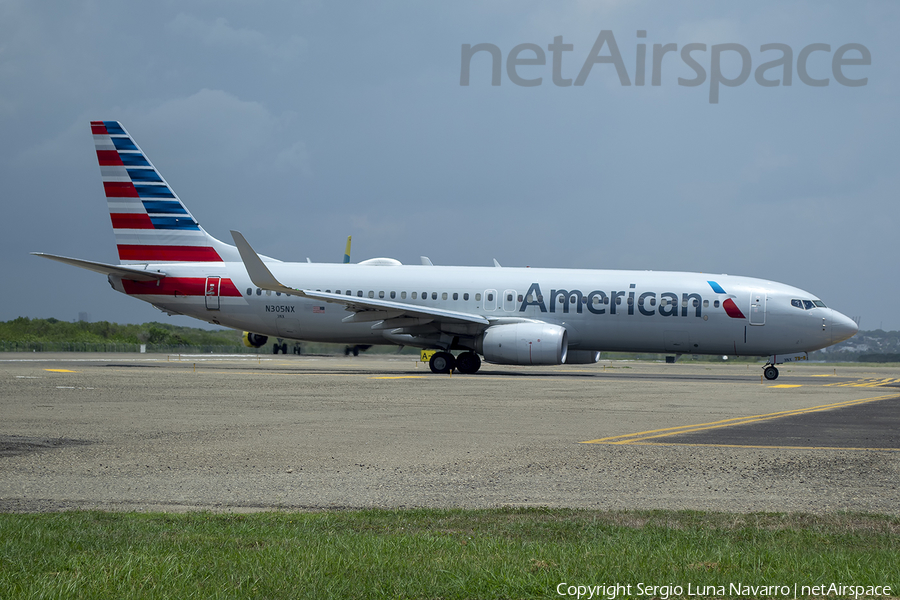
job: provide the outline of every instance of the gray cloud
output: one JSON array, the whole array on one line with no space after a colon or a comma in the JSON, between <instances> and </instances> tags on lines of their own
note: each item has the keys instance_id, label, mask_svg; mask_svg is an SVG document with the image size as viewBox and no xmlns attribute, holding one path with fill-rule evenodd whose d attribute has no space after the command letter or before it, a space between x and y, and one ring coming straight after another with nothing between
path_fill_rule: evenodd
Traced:
<instances>
[{"instance_id":1,"label":"gray cloud","mask_svg":"<svg viewBox=\"0 0 900 600\"><path fill-rule=\"evenodd\" d=\"M253 29L232 27L223 16L207 21L191 15L180 13L165 26L169 31L179 34L190 40L195 40L219 50L248 51L257 53L266 60L291 61L301 57L308 44L301 36L291 35L282 40L273 39L271 35Z\"/></svg>"},{"instance_id":2,"label":"gray cloud","mask_svg":"<svg viewBox=\"0 0 900 600\"><path fill-rule=\"evenodd\" d=\"M33 250L113 261L115 253L88 126L90 118L120 119L208 231L222 238L239 226L261 252L284 259L338 261L347 235L354 234L354 260L389 255L414 264L423 253L439 264L489 264L493 256L506 265L693 270L765 277L806 288L846 314L862 317L862 328L900 328L900 319L887 300L897 296L895 230L898 223L898 52L894 41L900 10L889 0L858 5L772 1L753 4L612 2L467 2L447 4L186 2L148 6L106 2L54 6L13 0L0 4L0 173L4 188L0 238L7 295L0 307L0 319L47 315L70 320L85 309L96 319L126 321L164 318L153 310L109 290L102 278L27 256ZM597 64L583 87L555 87L548 64L520 67L521 76L545 78L540 87L518 87L504 73L501 87L490 86L490 61L473 64L469 87L459 86L461 44L493 43L506 56L519 43L549 44L560 34L575 48L564 54L563 77L576 78L600 30L613 30L632 80L638 45L744 43L758 64L760 44L783 42L797 51L811 43L863 43L873 54L866 87L804 86L762 88L753 79L738 88L721 87L719 104L710 106L708 88L678 86L677 78L692 75L675 53L667 56L660 86L621 85L612 66ZM812 64L817 77L828 76L831 59L821 55Z\"/></svg>"}]
</instances>

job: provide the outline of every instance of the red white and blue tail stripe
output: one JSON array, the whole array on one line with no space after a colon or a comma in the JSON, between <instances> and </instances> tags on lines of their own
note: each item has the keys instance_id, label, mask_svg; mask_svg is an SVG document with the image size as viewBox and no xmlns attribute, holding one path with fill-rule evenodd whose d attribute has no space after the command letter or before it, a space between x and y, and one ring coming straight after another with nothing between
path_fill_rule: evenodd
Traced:
<instances>
[{"instance_id":1,"label":"red white and blue tail stripe","mask_svg":"<svg viewBox=\"0 0 900 600\"><path fill-rule=\"evenodd\" d=\"M217 240L205 232L178 197L118 121L91 121L91 127L121 264L172 262L217 262L238 260L236 248Z\"/></svg>"}]
</instances>

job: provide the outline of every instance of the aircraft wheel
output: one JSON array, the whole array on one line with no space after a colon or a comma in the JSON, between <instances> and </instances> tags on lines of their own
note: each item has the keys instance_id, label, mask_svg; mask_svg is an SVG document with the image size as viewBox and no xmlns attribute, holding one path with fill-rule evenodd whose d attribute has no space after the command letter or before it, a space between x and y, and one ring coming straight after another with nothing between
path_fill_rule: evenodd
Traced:
<instances>
[{"instance_id":1,"label":"aircraft wheel","mask_svg":"<svg viewBox=\"0 0 900 600\"><path fill-rule=\"evenodd\" d=\"M354 346L352 349L352 353L355 357L359 355L359 348L358 346Z\"/></svg>"},{"instance_id":2,"label":"aircraft wheel","mask_svg":"<svg viewBox=\"0 0 900 600\"><path fill-rule=\"evenodd\" d=\"M452 354L443 351L433 354L429 362L430 367L433 373L442 374L450 373L456 367L456 362Z\"/></svg>"},{"instance_id":3,"label":"aircraft wheel","mask_svg":"<svg viewBox=\"0 0 900 600\"><path fill-rule=\"evenodd\" d=\"M273 343L273 354L277 355L279 353L280 349L280 344L275 343L274 345Z\"/></svg>"},{"instance_id":4,"label":"aircraft wheel","mask_svg":"<svg viewBox=\"0 0 900 600\"><path fill-rule=\"evenodd\" d=\"M456 357L456 367L459 372L463 374L474 374L480 369L481 363L480 357L474 352L465 352Z\"/></svg>"},{"instance_id":5,"label":"aircraft wheel","mask_svg":"<svg viewBox=\"0 0 900 600\"><path fill-rule=\"evenodd\" d=\"M769 366L764 369L764 375L767 380L774 380L778 378L779 373L776 367L773 366Z\"/></svg>"}]
</instances>

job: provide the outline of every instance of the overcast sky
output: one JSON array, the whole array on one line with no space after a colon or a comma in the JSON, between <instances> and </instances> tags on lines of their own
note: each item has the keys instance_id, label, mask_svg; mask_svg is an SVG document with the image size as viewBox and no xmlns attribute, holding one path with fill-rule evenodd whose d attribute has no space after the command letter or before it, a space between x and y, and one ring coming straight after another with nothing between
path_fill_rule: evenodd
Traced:
<instances>
[{"instance_id":1,"label":"overcast sky","mask_svg":"<svg viewBox=\"0 0 900 600\"><path fill-rule=\"evenodd\" d=\"M531 266L702 271L760 277L799 286L848 316L861 317L861 329L899 330L898 234L900 53L900 2L649 2L645 1L287 2L211 1L58 3L0 0L0 176L4 216L0 221L3 290L0 321L23 316L74 320L84 311L95 321L200 323L168 316L111 290L102 276L28 255L38 251L114 263L117 258L88 121L120 120L208 232L230 242L229 228L241 230L258 251L285 260L340 261L347 235L353 235L353 261L384 255L415 264L425 254L436 264ZM492 56L487 50L472 55L468 85L460 85L465 45L492 44L501 52L500 86L492 85ZM782 50L760 50L765 44L784 44L791 55L791 68L772 67L760 75L775 86L757 83L757 67L785 55ZM591 56L612 57L610 43L593 52L603 31L612 32L627 82L611 62L592 62ZM687 44L706 44L688 55L705 76L699 85L678 84L702 79L681 52ZM653 86L654 45L677 45L660 60ZM646 44L645 85L637 85L640 44ZM743 85L712 84L714 79L739 80L743 66L750 69ZM558 35L572 50L548 49Z\"/></svg>"}]
</instances>

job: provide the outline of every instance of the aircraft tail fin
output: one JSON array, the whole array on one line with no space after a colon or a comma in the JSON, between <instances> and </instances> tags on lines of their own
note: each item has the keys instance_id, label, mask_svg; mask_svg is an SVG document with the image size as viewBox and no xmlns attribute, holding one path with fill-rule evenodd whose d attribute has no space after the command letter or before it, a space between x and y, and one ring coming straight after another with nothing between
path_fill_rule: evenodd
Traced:
<instances>
[{"instance_id":1,"label":"aircraft tail fin","mask_svg":"<svg viewBox=\"0 0 900 600\"><path fill-rule=\"evenodd\" d=\"M351 240L352 236L348 236L346 246L345 252L343 256L343 263L346 264L350 262Z\"/></svg>"},{"instance_id":2,"label":"aircraft tail fin","mask_svg":"<svg viewBox=\"0 0 900 600\"><path fill-rule=\"evenodd\" d=\"M121 264L173 262L216 262L241 260L237 249L214 238L203 229L157 170L118 121L91 121L91 127Z\"/></svg>"}]
</instances>

